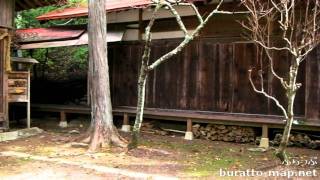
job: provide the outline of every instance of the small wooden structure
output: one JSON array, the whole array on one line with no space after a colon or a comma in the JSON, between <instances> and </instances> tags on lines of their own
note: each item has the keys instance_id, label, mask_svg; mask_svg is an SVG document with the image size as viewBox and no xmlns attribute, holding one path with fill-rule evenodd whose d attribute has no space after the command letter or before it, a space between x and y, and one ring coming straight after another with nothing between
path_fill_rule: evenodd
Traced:
<instances>
[{"instance_id":1,"label":"small wooden structure","mask_svg":"<svg viewBox=\"0 0 320 180\"><path fill-rule=\"evenodd\" d=\"M11 58L12 66L12 71L8 73L8 101L9 103L18 102L22 102L27 104L27 127L30 128L30 122L31 118L30 113L30 83L31 85L30 78L30 69L32 65L37 63L39 62L34 59L30 58L13 57Z\"/></svg>"},{"instance_id":2,"label":"small wooden structure","mask_svg":"<svg viewBox=\"0 0 320 180\"><path fill-rule=\"evenodd\" d=\"M9 126L8 119L8 102L13 100L8 98L8 93L12 95L12 88L8 88L8 76L11 71L10 62L10 51L11 43L13 36L14 27L13 26L15 11L25 10L27 9L45 6L56 4L58 2L62 3L66 0L47 0L43 1L35 0L0 0L0 131L6 130ZM15 76L13 72L9 75L12 77ZM27 78L26 74L23 78ZM28 99L24 96L24 100ZM13 98L13 95L10 97Z\"/></svg>"}]
</instances>

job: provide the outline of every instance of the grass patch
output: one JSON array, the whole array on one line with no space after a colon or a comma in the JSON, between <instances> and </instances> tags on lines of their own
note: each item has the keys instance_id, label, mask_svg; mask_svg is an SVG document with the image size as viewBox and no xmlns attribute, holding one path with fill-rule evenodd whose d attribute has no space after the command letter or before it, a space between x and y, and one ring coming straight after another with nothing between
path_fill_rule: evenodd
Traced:
<instances>
[{"instance_id":1,"label":"grass patch","mask_svg":"<svg viewBox=\"0 0 320 180\"><path fill-rule=\"evenodd\" d=\"M57 153L57 149L56 149L53 147L47 146L49 147L39 147L35 148L32 152L32 154L38 155L49 156L55 155Z\"/></svg>"},{"instance_id":2,"label":"grass patch","mask_svg":"<svg viewBox=\"0 0 320 180\"><path fill-rule=\"evenodd\" d=\"M186 175L198 177L212 176L218 176L220 168L225 169L244 169L250 166L251 158L256 157L261 155L261 153L249 152L244 153L240 153L241 149L244 147L240 145L230 149L230 146L225 146L225 144L221 146L218 144L208 144L198 141L178 141L178 142L166 140L161 141L157 141L143 140L140 144L152 148L160 148L172 150L181 153L181 157L178 162L185 165L185 169L183 171Z\"/></svg>"}]
</instances>

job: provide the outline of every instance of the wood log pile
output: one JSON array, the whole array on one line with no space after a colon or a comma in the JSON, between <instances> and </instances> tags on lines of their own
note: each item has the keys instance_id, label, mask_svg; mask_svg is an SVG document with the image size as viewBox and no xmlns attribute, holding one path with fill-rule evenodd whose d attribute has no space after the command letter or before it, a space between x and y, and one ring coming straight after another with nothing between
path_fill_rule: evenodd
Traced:
<instances>
[{"instance_id":1,"label":"wood log pile","mask_svg":"<svg viewBox=\"0 0 320 180\"><path fill-rule=\"evenodd\" d=\"M209 124L205 126L199 124L195 124L192 130L195 138L199 138L204 139L215 141L223 141L230 142L245 143L254 142L255 137L255 133L253 128L248 127L234 126L219 125Z\"/></svg>"},{"instance_id":2,"label":"wood log pile","mask_svg":"<svg viewBox=\"0 0 320 180\"><path fill-rule=\"evenodd\" d=\"M300 133L295 133L297 134L291 134L289 138L289 141L288 146L305 147L312 149L320 149L320 140L312 140L308 135ZM274 146L278 146L280 143L282 138L282 134L278 133L279 134L276 134L274 139L272 140L274 141L270 141L270 145Z\"/></svg>"}]
</instances>

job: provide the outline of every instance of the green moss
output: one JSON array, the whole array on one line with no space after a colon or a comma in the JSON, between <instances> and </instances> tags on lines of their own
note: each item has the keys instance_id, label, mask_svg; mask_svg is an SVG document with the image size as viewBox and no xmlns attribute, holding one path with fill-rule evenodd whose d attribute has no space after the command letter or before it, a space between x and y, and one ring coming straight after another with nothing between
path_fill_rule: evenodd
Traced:
<instances>
[{"instance_id":1,"label":"green moss","mask_svg":"<svg viewBox=\"0 0 320 180\"><path fill-rule=\"evenodd\" d=\"M230 150L230 146L221 146L214 144L207 144L200 142L196 141L188 142L180 141L182 142L174 142L165 140L163 141L154 141L144 140L139 144L152 148L160 148L172 150L181 153L183 158L179 159L179 163L184 164L185 166L183 173L189 176L200 177L212 176L219 177L219 169L246 169L252 166L251 162L252 158L258 158L267 154L252 152L240 153L240 151L243 151L244 147L240 146L236 146Z\"/></svg>"},{"instance_id":2,"label":"green moss","mask_svg":"<svg viewBox=\"0 0 320 180\"><path fill-rule=\"evenodd\" d=\"M56 152L54 148L50 147L38 147L36 148L31 152L36 155L51 156L56 154Z\"/></svg>"}]
</instances>

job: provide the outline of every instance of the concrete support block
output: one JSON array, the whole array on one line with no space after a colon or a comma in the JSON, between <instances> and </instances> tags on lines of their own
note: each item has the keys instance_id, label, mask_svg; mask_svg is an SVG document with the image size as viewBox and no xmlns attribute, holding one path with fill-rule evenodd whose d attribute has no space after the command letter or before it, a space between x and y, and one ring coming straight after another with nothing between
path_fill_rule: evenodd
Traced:
<instances>
[{"instance_id":1,"label":"concrete support block","mask_svg":"<svg viewBox=\"0 0 320 180\"><path fill-rule=\"evenodd\" d=\"M121 130L121 131L126 132L130 132L131 130L131 126L129 125L122 125Z\"/></svg>"},{"instance_id":2,"label":"concrete support block","mask_svg":"<svg viewBox=\"0 0 320 180\"><path fill-rule=\"evenodd\" d=\"M261 138L259 147L262 148L267 148L265 149L269 148L269 144L268 131L268 126L266 125L262 125L262 136Z\"/></svg>"},{"instance_id":3,"label":"concrete support block","mask_svg":"<svg viewBox=\"0 0 320 180\"><path fill-rule=\"evenodd\" d=\"M259 147L264 148L269 148L269 138L261 138Z\"/></svg>"},{"instance_id":4,"label":"concrete support block","mask_svg":"<svg viewBox=\"0 0 320 180\"><path fill-rule=\"evenodd\" d=\"M189 131L188 130L185 134L185 138L183 139L188 140L193 140L193 132Z\"/></svg>"},{"instance_id":5,"label":"concrete support block","mask_svg":"<svg viewBox=\"0 0 320 180\"><path fill-rule=\"evenodd\" d=\"M68 126L67 121L60 121L59 123L59 127L63 128L67 128Z\"/></svg>"}]
</instances>

